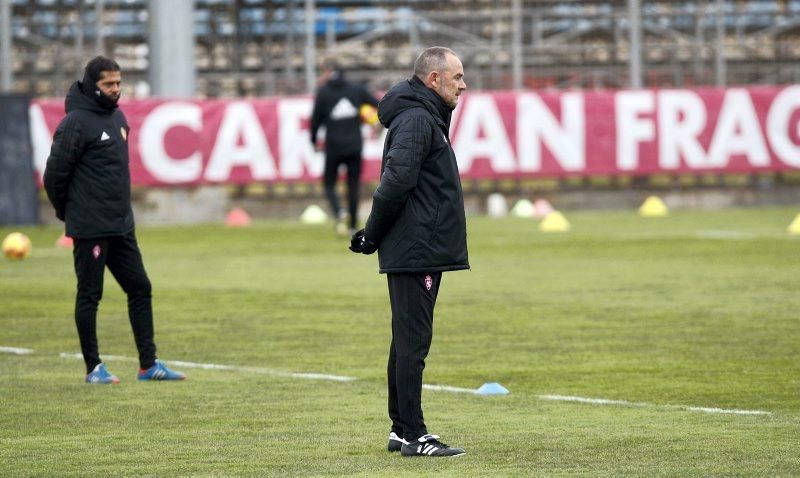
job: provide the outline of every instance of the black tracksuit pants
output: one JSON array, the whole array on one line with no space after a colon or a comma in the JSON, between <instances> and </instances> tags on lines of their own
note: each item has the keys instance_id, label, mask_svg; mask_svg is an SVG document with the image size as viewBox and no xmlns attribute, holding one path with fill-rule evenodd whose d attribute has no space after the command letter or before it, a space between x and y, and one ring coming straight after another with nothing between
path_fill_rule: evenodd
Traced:
<instances>
[{"instance_id":1,"label":"black tracksuit pants","mask_svg":"<svg viewBox=\"0 0 800 478\"><path fill-rule=\"evenodd\" d=\"M350 220L349 226L353 229L357 228L357 217L359 197L359 187L362 161L361 152L351 154L341 155L326 153L325 166L323 177L323 184L326 196L329 202L333 215L337 217L340 211L339 201L335 187L338 176L339 166L342 164L346 165L347 171L347 191Z\"/></svg>"},{"instance_id":2,"label":"black tracksuit pants","mask_svg":"<svg viewBox=\"0 0 800 478\"><path fill-rule=\"evenodd\" d=\"M392 316L392 338L387 369L388 375L388 409L392 424L392 431L407 440L415 440L427 433L421 406L422 378L426 359L431 345L434 308L442 276L442 272L428 273L387 273Z\"/></svg>"},{"instance_id":3,"label":"black tracksuit pants","mask_svg":"<svg viewBox=\"0 0 800 478\"><path fill-rule=\"evenodd\" d=\"M82 353L89 373L101 362L99 355L96 327L97 308L102 297L105 267L107 267L128 297L128 313L139 355L140 367L144 369L151 367L156 361L156 348L154 342L151 290L151 285L145 270L134 232L121 236L114 236L90 239L74 239L73 255L78 285L75 312L75 317Z\"/></svg>"}]
</instances>

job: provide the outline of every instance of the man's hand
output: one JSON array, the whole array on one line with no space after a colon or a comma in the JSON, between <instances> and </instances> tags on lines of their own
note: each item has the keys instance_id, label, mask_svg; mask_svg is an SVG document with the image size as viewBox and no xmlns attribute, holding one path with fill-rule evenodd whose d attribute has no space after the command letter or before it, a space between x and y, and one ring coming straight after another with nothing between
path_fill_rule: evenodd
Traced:
<instances>
[{"instance_id":1,"label":"man's hand","mask_svg":"<svg viewBox=\"0 0 800 478\"><path fill-rule=\"evenodd\" d=\"M364 230L362 229L352 234L349 248L352 252L357 253L362 253L361 243L363 239L364 234Z\"/></svg>"},{"instance_id":2,"label":"man's hand","mask_svg":"<svg viewBox=\"0 0 800 478\"><path fill-rule=\"evenodd\" d=\"M364 230L362 229L352 235L350 244L349 248L352 252L356 253L360 253L368 255L373 253L377 250L377 246L371 241L364 237Z\"/></svg>"}]
</instances>

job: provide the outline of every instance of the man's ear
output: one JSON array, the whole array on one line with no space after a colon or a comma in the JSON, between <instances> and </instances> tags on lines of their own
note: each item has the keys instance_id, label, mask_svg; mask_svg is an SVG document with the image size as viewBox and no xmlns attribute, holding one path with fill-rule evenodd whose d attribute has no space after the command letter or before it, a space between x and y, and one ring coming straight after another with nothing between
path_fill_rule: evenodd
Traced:
<instances>
[{"instance_id":1,"label":"man's ear","mask_svg":"<svg viewBox=\"0 0 800 478\"><path fill-rule=\"evenodd\" d=\"M431 71L428 75L427 79L428 81L427 82L428 86L434 88L434 89L438 87L441 79L438 71Z\"/></svg>"}]
</instances>

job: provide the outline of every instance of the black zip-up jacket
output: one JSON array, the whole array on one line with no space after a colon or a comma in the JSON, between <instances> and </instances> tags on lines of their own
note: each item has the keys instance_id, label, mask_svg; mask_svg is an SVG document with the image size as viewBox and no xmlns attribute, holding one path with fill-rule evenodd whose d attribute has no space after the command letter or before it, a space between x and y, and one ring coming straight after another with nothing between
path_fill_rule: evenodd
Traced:
<instances>
[{"instance_id":1,"label":"black zip-up jacket","mask_svg":"<svg viewBox=\"0 0 800 478\"><path fill-rule=\"evenodd\" d=\"M57 127L44 173L44 186L58 218L66 222L66 235L75 238L90 238L123 235L134 230L134 221L130 198L131 190L127 139L129 128L124 114L116 107L103 106L93 97L83 92L81 82L75 82L70 88L65 101L66 115Z\"/></svg>"},{"instance_id":2,"label":"black zip-up jacket","mask_svg":"<svg viewBox=\"0 0 800 478\"><path fill-rule=\"evenodd\" d=\"M326 129L325 140L325 155L333 157L361 154L363 146L361 127L360 109L363 104L368 104L377 107L379 102L362 85L350 82L339 72L318 89L313 107L310 126L310 137L312 144L316 143L319 128L324 125Z\"/></svg>"},{"instance_id":3,"label":"black zip-up jacket","mask_svg":"<svg viewBox=\"0 0 800 478\"><path fill-rule=\"evenodd\" d=\"M364 238L378 245L380 273L431 272L469 269L463 194L456 159L448 137L452 110L434 91L428 88L415 76L392 87L380 102L378 109L379 120L388 130L384 146L380 184L374 193L372 209L365 228Z\"/></svg>"}]
</instances>

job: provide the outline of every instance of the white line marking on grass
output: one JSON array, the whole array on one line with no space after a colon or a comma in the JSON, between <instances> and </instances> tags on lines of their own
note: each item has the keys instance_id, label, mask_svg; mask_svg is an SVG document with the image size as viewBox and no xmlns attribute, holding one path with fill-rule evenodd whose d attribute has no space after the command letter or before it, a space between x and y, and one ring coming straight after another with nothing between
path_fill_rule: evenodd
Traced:
<instances>
[{"instance_id":1,"label":"white line marking on grass","mask_svg":"<svg viewBox=\"0 0 800 478\"><path fill-rule=\"evenodd\" d=\"M354 377L333 375L331 374L307 373L302 373L296 372L289 375L294 378L311 379L325 380L347 382L354 381L358 379Z\"/></svg>"},{"instance_id":2,"label":"white line marking on grass","mask_svg":"<svg viewBox=\"0 0 800 478\"><path fill-rule=\"evenodd\" d=\"M473 389L463 388L444 385L433 385L423 384L421 388L434 391L441 391L457 393L468 393L475 394L477 390Z\"/></svg>"},{"instance_id":3,"label":"white line marking on grass","mask_svg":"<svg viewBox=\"0 0 800 478\"><path fill-rule=\"evenodd\" d=\"M617 400L593 398L589 398L573 396L553 395L537 395L537 398L544 400L557 401L563 401L585 403L593 404L612 405L641 406L646 406L646 404L634 403L622 400Z\"/></svg>"},{"instance_id":4,"label":"white line marking on grass","mask_svg":"<svg viewBox=\"0 0 800 478\"><path fill-rule=\"evenodd\" d=\"M621 400L547 394L535 396L541 400L583 403L597 405L610 405L647 408L655 408L719 414L748 415L773 415L770 411L730 409L681 405L660 405L643 402L633 402ZM171 360L167 363L178 367L241 372L291 378L347 382L358 381L356 377L314 373L287 372L263 368L207 363L201 363ZM427 390L444 392L476 394L477 389L464 388L445 385L435 385L423 384L422 388ZM22 355L33 354L33 349L7 347L0 347L0 352ZM105 360L134 362L139 361L134 358L122 356L106 355ZM59 353L60 358L75 359L84 359L80 353Z\"/></svg>"},{"instance_id":5,"label":"white line marking on grass","mask_svg":"<svg viewBox=\"0 0 800 478\"><path fill-rule=\"evenodd\" d=\"M296 378L316 380L323 380L343 382L348 382L358 380L352 377L328 374L293 372L287 372L263 368L207 363L200 363L184 361L169 360L167 363L177 367L211 370L233 371L290 378ZM103 360L118 361L139 361L135 358L120 356L106 355ZM81 354L60 353L61 358L83 359Z\"/></svg>"},{"instance_id":6,"label":"white line marking on grass","mask_svg":"<svg viewBox=\"0 0 800 478\"><path fill-rule=\"evenodd\" d=\"M708 413L743 415L771 415L772 413L768 411L729 409L702 407L678 405L659 405L641 402L631 402L623 400L615 400L599 398L592 398L572 396L554 395L537 395L538 399L553 401L562 401L584 403L600 405L615 405L635 407L662 408L697 412Z\"/></svg>"},{"instance_id":7,"label":"white line marking on grass","mask_svg":"<svg viewBox=\"0 0 800 478\"><path fill-rule=\"evenodd\" d=\"M24 355L31 354L35 351L33 349L21 348L10 347L0 346L0 352L18 355Z\"/></svg>"},{"instance_id":8,"label":"white line marking on grass","mask_svg":"<svg viewBox=\"0 0 800 478\"><path fill-rule=\"evenodd\" d=\"M686 406L679 406L678 408L684 409L690 411L695 411L707 413L733 414L740 415L770 415L773 413L768 411L752 410L727 409L717 408L700 407Z\"/></svg>"},{"instance_id":9,"label":"white line marking on grass","mask_svg":"<svg viewBox=\"0 0 800 478\"><path fill-rule=\"evenodd\" d=\"M107 355L103 355L104 360L119 361L136 361L136 359L123 356ZM62 353L58 354L60 358L73 359L83 359L83 355L79 353Z\"/></svg>"}]
</instances>

